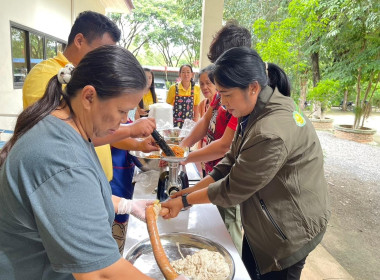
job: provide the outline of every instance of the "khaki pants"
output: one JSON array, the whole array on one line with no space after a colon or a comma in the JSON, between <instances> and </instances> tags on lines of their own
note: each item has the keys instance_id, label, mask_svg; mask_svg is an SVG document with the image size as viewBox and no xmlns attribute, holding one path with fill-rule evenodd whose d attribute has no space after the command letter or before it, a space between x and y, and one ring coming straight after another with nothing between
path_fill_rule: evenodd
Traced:
<instances>
[{"instance_id":1,"label":"khaki pants","mask_svg":"<svg viewBox=\"0 0 380 280\"><path fill-rule=\"evenodd\" d=\"M218 206L217 207L222 218L228 231L237 250L240 256L242 256L242 243L243 239L242 228L240 210L240 205L236 205L238 206L228 207L230 208L225 208Z\"/></svg>"}]
</instances>

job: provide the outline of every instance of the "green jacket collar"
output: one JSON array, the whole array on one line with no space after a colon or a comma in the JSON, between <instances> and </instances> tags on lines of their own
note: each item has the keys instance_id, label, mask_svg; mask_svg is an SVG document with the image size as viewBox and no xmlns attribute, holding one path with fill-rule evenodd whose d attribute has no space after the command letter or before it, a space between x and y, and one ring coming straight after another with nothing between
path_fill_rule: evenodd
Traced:
<instances>
[{"instance_id":1,"label":"green jacket collar","mask_svg":"<svg viewBox=\"0 0 380 280\"><path fill-rule=\"evenodd\" d=\"M270 86L265 86L260 92L255 106L253 110L250 114L249 116L247 125L245 130L249 129L251 125L258 117L266 106L272 95L274 91ZM240 134L241 132L241 126L239 125L238 133ZM243 118L239 118L239 124L242 122Z\"/></svg>"}]
</instances>

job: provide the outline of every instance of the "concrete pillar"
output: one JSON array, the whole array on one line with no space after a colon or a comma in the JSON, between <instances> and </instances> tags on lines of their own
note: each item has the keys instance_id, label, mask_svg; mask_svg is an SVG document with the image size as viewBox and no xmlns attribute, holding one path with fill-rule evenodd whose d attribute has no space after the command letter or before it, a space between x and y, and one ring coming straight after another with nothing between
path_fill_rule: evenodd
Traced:
<instances>
[{"instance_id":1,"label":"concrete pillar","mask_svg":"<svg viewBox=\"0 0 380 280\"><path fill-rule=\"evenodd\" d=\"M203 0L202 17L201 43L200 48L200 62L199 64L200 70L210 64L210 62L207 56L208 51L214 35L222 26L223 12L224 4L224 0Z\"/></svg>"}]
</instances>

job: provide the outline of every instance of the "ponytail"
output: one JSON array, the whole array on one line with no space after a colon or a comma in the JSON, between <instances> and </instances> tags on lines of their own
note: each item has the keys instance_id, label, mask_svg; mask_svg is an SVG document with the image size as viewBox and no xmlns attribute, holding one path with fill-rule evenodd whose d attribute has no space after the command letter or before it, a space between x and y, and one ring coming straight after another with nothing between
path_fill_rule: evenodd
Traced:
<instances>
[{"instance_id":1,"label":"ponytail","mask_svg":"<svg viewBox=\"0 0 380 280\"><path fill-rule=\"evenodd\" d=\"M42 98L32 105L24 110L18 117L17 120L13 135L0 151L0 166L2 166L6 159L10 151L15 144L18 139L20 138L33 127L41 120L48 115L55 109L59 106L61 100L64 95L62 89L62 84L58 80L57 75L55 75L49 82L45 93Z\"/></svg>"},{"instance_id":2,"label":"ponytail","mask_svg":"<svg viewBox=\"0 0 380 280\"><path fill-rule=\"evenodd\" d=\"M282 95L290 97L291 95L291 88L289 80L284 70L275 64L271 63L267 63L268 67L268 70L269 86L274 89L277 87L279 91Z\"/></svg>"}]
</instances>

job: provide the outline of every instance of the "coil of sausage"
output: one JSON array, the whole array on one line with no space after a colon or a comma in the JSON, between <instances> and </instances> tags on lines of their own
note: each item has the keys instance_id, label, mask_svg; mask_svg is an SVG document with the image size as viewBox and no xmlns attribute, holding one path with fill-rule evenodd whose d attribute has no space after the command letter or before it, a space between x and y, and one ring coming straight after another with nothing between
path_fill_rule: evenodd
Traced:
<instances>
[{"instance_id":1,"label":"coil of sausage","mask_svg":"<svg viewBox=\"0 0 380 280\"><path fill-rule=\"evenodd\" d=\"M152 247L154 256L157 263L160 269L164 276L168 280L174 280L179 276L171 265L164 250L160 239L158 230L157 225L157 217L159 213L161 208L159 204L151 204L146 209L146 222L150 240Z\"/></svg>"}]
</instances>

